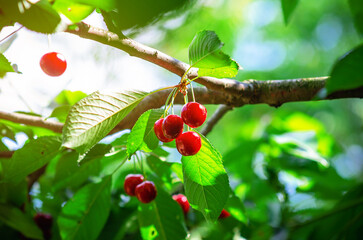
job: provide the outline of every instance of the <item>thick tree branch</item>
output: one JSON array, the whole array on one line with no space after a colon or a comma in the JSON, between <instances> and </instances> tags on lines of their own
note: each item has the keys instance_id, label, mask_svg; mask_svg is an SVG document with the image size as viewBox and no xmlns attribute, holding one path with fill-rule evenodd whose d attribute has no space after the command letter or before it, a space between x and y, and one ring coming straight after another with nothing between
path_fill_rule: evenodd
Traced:
<instances>
[{"instance_id":1,"label":"thick tree branch","mask_svg":"<svg viewBox=\"0 0 363 240\"><path fill-rule=\"evenodd\" d=\"M219 79L211 77L202 77L195 80L197 82L205 86L207 88L195 88L196 100L203 104L224 104L230 107L238 107L248 104L256 104L263 103L277 107L287 102L306 101L313 100L316 94L323 88L328 77L305 78L285 80L272 80L264 81L250 80L241 82L230 79ZM84 23L78 23L76 29L68 29L67 32L117 48L126 52L133 56L146 60L164 68L169 71L181 76L188 70L189 65L157 50L137 42L129 38L121 38L116 34L102 29L96 28ZM152 108L158 108L162 106L171 90L164 90L151 95L145 98L128 116L124 118L112 132L132 128L138 117L145 111ZM61 134L63 125L64 124L51 121L38 117L15 113L7 113L0 110L0 119L3 119L18 123L46 128ZM363 87L355 89L340 91L330 95L325 99L352 98L363 98ZM191 69L188 75L190 79L197 77L197 69ZM183 104L183 98L179 95L174 103L178 104Z\"/></svg>"}]
</instances>

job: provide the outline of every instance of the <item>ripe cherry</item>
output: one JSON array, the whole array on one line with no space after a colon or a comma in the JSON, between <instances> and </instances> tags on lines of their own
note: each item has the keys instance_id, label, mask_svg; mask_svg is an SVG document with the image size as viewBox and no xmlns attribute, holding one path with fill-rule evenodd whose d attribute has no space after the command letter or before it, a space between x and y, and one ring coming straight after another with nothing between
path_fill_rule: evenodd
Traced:
<instances>
[{"instance_id":1,"label":"ripe cherry","mask_svg":"<svg viewBox=\"0 0 363 240\"><path fill-rule=\"evenodd\" d=\"M221 219L227 218L230 217L231 214L227 211L228 210L223 209L219 217Z\"/></svg>"},{"instance_id":2,"label":"ripe cherry","mask_svg":"<svg viewBox=\"0 0 363 240\"><path fill-rule=\"evenodd\" d=\"M190 102L186 104L182 108L181 112L181 116L184 122L184 123L193 128L194 128L198 127L202 125L206 119L207 115L207 111L205 107L203 105L196 102Z\"/></svg>"},{"instance_id":3,"label":"ripe cherry","mask_svg":"<svg viewBox=\"0 0 363 240\"><path fill-rule=\"evenodd\" d=\"M143 203L148 203L152 201L156 198L157 192L156 188L153 182L149 181L144 181L146 182L143 182L138 185L137 186L135 190L136 195L139 201Z\"/></svg>"},{"instance_id":4,"label":"ripe cherry","mask_svg":"<svg viewBox=\"0 0 363 240\"><path fill-rule=\"evenodd\" d=\"M135 190L137 186L138 185L144 181L144 179L143 175L139 174L128 174L125 179L124 184L124 189L126 193L127 194L131 196L135 196Z\"/></svg>"},{"instance_id":5,"label":"ripe cherry","mask_svg":"<svg viewBox=\"0 0 363 240\"><path fill-rule=\"evenodd\" d=\"M63 55L59 53L55 52L50 52L43 55L40 61L40 66L41 68L47 75L52 76L58 76L62 75L65 71L67 66L67 63Z\"/></svg>"},{"instance_id":6,"label":"ripe cherry","mask_svg":"<svg viewBox=\"0 0 363 240\"><path fill-rule=\"evenodd\" d=\"M154 125L154 131L158 139L163 142L170 142L174 140L172 139L170 139L165 137L162 129L162 125L164 120L164 118L160 118L162 119L157 120Z\"/></svg>"},{"instance_id":7,"label":"ripe cherry","mask_svg":"<svg viewBox=\"0 0 363 240\"><path fill-rule=\"evenodd\" d=\"M183 129L183 121L181 117L177 115L168 115L164 120L162 125L162 129L165 137L170 139L174 139L176 138L182 133Z\"/></svg>"},{"instance_id":8,"label":"ripe cherry","mask_svg":"<svg viewBox=\"0 0 363 240\"><path fill-rule=\"evenodd\" d=\"M194 155L199 152L199 151L201 147L201 139L199 135L195 132L191 131L189 131L182 133L176 140L176 145L178 152L184 156L187 156Z\"/></svg>"},{"instance_id":9,"label":"ripe cherry","mask_svg":"<svg viewBox=\"0 0 363 240\"><path fill-rule=\"evenodd\" d=\"M182 194L176 194L178 195L173 195L172 198L181 206L184 213L185 214L187 214L190 208L190 205L186 197Z\"/></svg>"}]
</instances>

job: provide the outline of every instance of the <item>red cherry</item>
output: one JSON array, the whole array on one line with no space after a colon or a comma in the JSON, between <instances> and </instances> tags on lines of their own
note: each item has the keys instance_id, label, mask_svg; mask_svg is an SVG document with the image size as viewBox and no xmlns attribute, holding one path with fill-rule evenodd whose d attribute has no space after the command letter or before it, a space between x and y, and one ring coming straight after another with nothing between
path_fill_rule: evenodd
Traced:
<instances>
[{"instance_id":1,"label":"red cherry","mask_svg":"<svg viewBox=\"0 0 363 240\"><path fill-rule=\"evenodd\" d=\"M230 217L231 214L227 211L228 210L223 209L219 217L221 219L227 218Z\"/></svg>"},{"instance_id":2,"label":"red cherry","mask_svg":"<svg viewBox=\"0 0 363 240\"><path fill-rule=\"evenodd\" d=\"M143 182L138 185L137 186L135 190L136 195L139 201L143 203L148 203L152 201L156 198L157 192L156 188L153 182L149 181L144 181L146 182Z\"/></svg>"},{"instance_id":3,"label":"red cherry","mask_svg":"<svg viewBox=\"0 0 363 240\"><path fill-rule=\"evenodd\" d=\"M37 213L33 218L35 222L39 227L42 231L47 231L51 229L53 221L53 219L52 215L44 213Z\"/></svg>"},{"instance_id":4,"label":"red cherry","mask_svg":"<svg viewBox=\"0 0 363 240\"><path fill-rule=\"evenodd\" d=\"M174 140L172 139L170 139L165 137L163 132L162 130L162 126L164 119L165 118L160 118L162 119L157 120L154 125L154 131L158 139L163 142L170 142Z\"/></svg>"},{"instance_id":5,"label":"red cherry","mask_svg":"<svg viewBox=\"0 0 363 240\"><path fill-rule=\"evenodd\" d=\"M178 152L184 156L187 156L194 155L199 152L199 151L201 147L201 139L199 135L195 132L191 131L189 131L182 133L176 140L176 145Z\"/></svg>"},{"instance_id":6,"label":"red cherry","mask_svg":"<svg viewBox=\"0 0 363 240\"><path fill-rule=\"evenodd\" d=\"M63 55L59 53L55 52L50 52L43 55L40 61L40 66L41 68L47 75L52 76L58 76L62 75L65 71L67 66L67 63Z\"/></svg>"},{"instance_id":7,"label":"red cherry","mask_svg":"<svg viewBox=\"0 0 363 240\"><path fill-rule=\"evenodd\" d=\"M172 198L181 206L184 213L185 214L187 214L190 208L190 205L186 197L182 194L176 194L178 195L173 195Z\"/></svg>"},{"instance_id":8,"label":"red cherry","mask_svg":"<svg viewBox=\"0 0 363 240\"><path fill-rule=\"evenodd\" d=\"M162 125L162 129L165 137L169 138L170 139L174 139L176 138L182 133L183 129L183 122L182 118L177 115L168 115L164 120Z\"/></svg>"},{"instance_id":9,"label":"red cherry","mask_svg":"<svg viewBox=\"0 0 363 240\"><path fill-rule=\"evenodd\" d=\"M127 194L131 196L135 196L135 190L137 186L138 185L143 182L144 178L143 175L139 174L128 174L125 179L124 184L124 189L126 193Z\"/></svg>"},{"instance_id":10,"label":"red cherry","mask_svg":"<svg viewBox=\"0 0 363 240\"><path fill-rule=\"evenodd\" d=\"M186 104L182 108L181 112L181 116L184 122L184 123L193 128L194 128L198 127L202 125L206 119L207 115L207 111L205 107L203 105L196 102L190 102Z\"/></svg>"}]
</instances>

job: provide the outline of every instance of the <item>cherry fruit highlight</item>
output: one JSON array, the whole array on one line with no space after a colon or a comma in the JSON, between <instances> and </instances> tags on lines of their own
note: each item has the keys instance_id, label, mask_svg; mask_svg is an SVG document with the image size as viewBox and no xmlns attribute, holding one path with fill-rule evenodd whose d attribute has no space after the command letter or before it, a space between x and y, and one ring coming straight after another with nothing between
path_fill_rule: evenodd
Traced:
<instances>
[{"instance_id":1,"label":"cherry fruit highlight","mask_svg":"<svg viewBox=\"0 0 363 240\"><path fill-rule=\"evenodd\" d=\"M190 102L186 104L182 108L181 112L181 116L184 122L184 123L193 128L195 128L200 126L205 122L207 115L207 111L205 107L201 104L196 102Z\"/></svg>"},{"instance_id":2,"label":"cherry fruit highlight","mask_svg":"<svg viewBox=\"0 0 363 240\"><path fill-rule=\"evenodd\" d=\"M135 190L138 185L144 181L144 179L143 175L139 174L128 174L125 179L124 184L124 189L127 195L128 194L130 196L135 196Z\"/></svg>"},{"instance_id":3,"label":"cherry fruit highlight","mask_svg":"<svg viewBox=\"0 0 363 240\"><path fill-rule=\"evenodd\" d=\"M152 201L156 198L157 194L157 191L155 186L153 182L149 181L145 181L137 185L137 186L135 190L136 196L140 202L144 203L148 203Z\"/></svg>"},{"instance_id":4,"label":"cherry fruit highlight","mask_svg":"<svg viewBox=\"0 0 363 240\"><path fill-rule=\"evenodd\" d=\"M185 215L186 214L189 212L190 206L190 205L185 195L181 194L176 194L178 195L173 195L172 197L181 207Z\"/></svg>"},{"instance_id":5,"label":"cherry fruit highlight","mask_svg":"<svg viewBox=\"0 0 363 240\"><path fill-rule=\"evenodd\" d=\"M172 139L170 139L166 137L165 136L163 132L162 127L164 119L165 118L160 118L162 119L157 120L154 125L154 130L155 134L160 141L163 142L170 142L174 140Z\"/></svg>"},{"instance_id":6,"label":"cherry fruit highlight","mask_svg":"<svg viewBox=\"0 0 363 240\"><path fill-rule=\"evenodd\" d=\"M189 156L194 155L199 152L199 151L201 147L201 139L199 135L195 132L191 131L189 131L182 133L176 140L176 145L178 152L184 156Z\"/></svg>"},{"instance_id":7,"label":"cherry fruit highlight","mask_svg":"<svg viewBox=\"0 0 363 240\"><path fill-rule=\"evenodd\" d=\"M170 139L174 139L181 135L183 130L183 121L181 117L177 115L168 115L164 120L162 125L162 129L165 137Z\"/></svg>"},{"instance_id":8,"label":"cherry fruit highlight","mask_svg":"<svg viewBox=\"0 0 363 240\"><path fill-rule=\"evenodd\" d=\"M40 66L41 68L47 75L52 76L58 76L62 75L65 71L67 67L67 63L63 55L59 53L55 52L50 52L43 55L40 61Z\"/></svg>"}]
</instances>

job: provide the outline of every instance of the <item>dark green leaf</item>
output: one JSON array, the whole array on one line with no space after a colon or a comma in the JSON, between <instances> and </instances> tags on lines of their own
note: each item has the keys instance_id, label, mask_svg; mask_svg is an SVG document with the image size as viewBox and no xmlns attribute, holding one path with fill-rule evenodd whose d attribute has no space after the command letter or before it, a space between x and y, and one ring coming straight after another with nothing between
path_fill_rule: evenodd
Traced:
<instances>
[{"instance_id":1,"label":"dark green leaf","mask_svg":"<svg viewBox=\"0 0 363 240\"><path fill-rule=\"evenodd\" d=\"M363 5L361 0L349 0L349 3L351 11L353 15L353 20L354 18L355 25L358 31L362 34L363 34Z\"/></svg>"},{"instance_id":2,"label":"dark green leaf","mask_svg":"<svg viewBox=\"0 0 363 240\"><path fill-rule=\"evenodd\" d=\"M98 236L107 220L110 209L110 200L111 194L110 190L111 186L111 176L107 176L99 183L92 183L85 186L77 192L75 194L65 205L57 221L62 239L81 239L88 240L97 239Z\"/></svg>"},{"instance_id":3,"label":"dark green leaf","mask_svg":"<svg viewBox=\"0 0 363 240\"><path fill-rule=\"evenodd\" d=\"M58 154L61 143L61 137L51 136L49 137L43 137L33 140L28 143L22 148L16 151L12 157L12 158L2 162L3 166L4 174L4 181L10 181L19 182L23 179L29 174L42 167Z\"/></svg>"},{"instance_id":4,"label":"dark green leaf","mask_svg":"<svg viewBox=\"0 0 363 240\"><path fill-rule=\"evenodd\" d=\"M43 239L43 235L41 231L37 226L31 217L29 217L22 212L21 210L10 205L0 204L0 221L3 222L9 226L19 231L25 236L34 239Z\"/></svg>"},{"instance_id":5,"label":"dark green leaf","mask_svg":"<svg viewBox=\"0 0 363 240\"><path fill-rule=\"evenodd\" d=\"M150 203L146 204L140 203L138 210L138 217L140 225L140 229L143 239L156 239L165 240L172 239L179 240L186 239L187 234L185 225L184 220L184 216L182 210L178 204L173 200L169 194L164 191L161 187L157 187L158 194L155 200Z\"/></svg>"},{"instance_id":6,"label":"dark green leaf","mask_svg":"<svg viewBox=\"0 0 363 240\"><path fill-rule=\"evenodd\" d=\"M192 206L194 208L202 212L205 217L208 221L216 221L225 205L229 195L229 186L228 177L224 169L221 156L219 153L204 136L200 135L202 140L202 146L199 152L193 156L182 156L183 173L185 192L189 202Z\"/></svg>"},{"instance_id":7,"label":"dark green leaf","mask_svg":"<svg viewBox=\"0 0 363 240\"><path fill-rule=\"evenodd\" d=\"M327 81L326 86L328 94L340 90L344 90L357 88L363 86L363 70L362 66L363 58L363 45L360 45L354 49L343 56L335 63L331 72L331 76Z\"/></svg>"},{"instance_id":8,"label":"dark green leaf","mask_svg":"<svg viewBox=\"0 0 363 240\"><path fill-rule=\"evenodd\" d=\"M189 46L189 59L191 66L199 68L198 75L201 76L211 76L220 78L227 77L232 77L236 76L240 67L239 67L238 63L233 60L226 54L221 51L223 44L218 37L214 31L208 31L204 30L196 34L196 35Z\"/></svg>"},{"instance_id":9,"label":"dark green leaf","mask_svg":"<svg viewBox=\"0 0 363 240\"><path fill-rule=\"evenodd\" d=\"M155 149L158 145L159 141L156 136L153 128L155 123L162 115L164 111L161 109L152 109L143 113L139 118L132 129L128 138L127 145L127 149L129 157L130 156L142 148L144 148L143 145L146 145L147 149L151 149L151 150Z\"/></svg>"},{"instance_id":10,"label":"dark green leaf","mask_svg":"<svg viewBox=\"0 0 363 240\"><path fill-rule=\"evenodd\" d=\"M291 16L295 9L297 5L299 0L281 0L282 11L283 13L285 24L288 24L289 21Z\"/></svg>"},{"instance_id":11,"label":"dark green leaf","mask_svg":"<svg viewBox=\"0 0 363 240\"><path fill-rule=\"evenodd\" d=\"M85 153L110 132L131 110L135 108L142 99L148 95L148 93L139 91L123 91L125 92L113 93L104 93L96 92L81 100L72 107L69 113L65 124L63 128L63 146L74 149L81 153Z\"/></svg>"},{"instance_id":12,"label":"dark green leaf","mask_svg":"<svg viewBox=\"0 0 363 240\"><path fill-rule=\"evenodd\" d=\"M304 235L308 234L308 239L359 239L356 237L360 235L363 224L363 200L362 196L363 192L363 185L359 185L347 192L334 208L315 218L302 223L294 227L294 236Z\"/></svg>"},{"instance_id":13,"label":"dark green leaf","mask_svg":"<svg viewBox=\"0 0 363 240\"><path fill-rule=\"evenodd\" d=\"M5 15L9 19L17 22L21 24L27 28L34 31L44 33L51 33L55 32L57 28L61 21L61 19L57 12L54 10L47 0L42 0L38 1L34 4L27 0L18 0L12 1L4 0L0 0L0 4Z\"/></svg>"}]
</instances>

